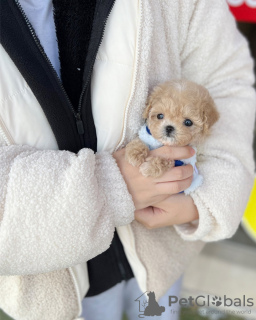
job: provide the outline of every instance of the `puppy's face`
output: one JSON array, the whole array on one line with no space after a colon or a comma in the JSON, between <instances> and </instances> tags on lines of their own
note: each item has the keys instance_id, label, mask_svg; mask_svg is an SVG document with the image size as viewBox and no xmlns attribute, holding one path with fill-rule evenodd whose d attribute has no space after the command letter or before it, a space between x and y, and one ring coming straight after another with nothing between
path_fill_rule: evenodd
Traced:
<instances>
[{"instance_id":1,"label":"puppy's face","mask_svg":"<svg viewBox=\"0 0 256 320\"><path fill-rule=\"evenodd\" d=\"M210 96L208 91L203 87L187 80L178 80L174 81L168 82L155 87L149 97L146 108L143 115L145 119L153 137L161 142L165 145L180 146L185 146L189 144L199 144L209 133L209 128L218 120L219 115L212 98Z\"/></svg>"}]
</instances>

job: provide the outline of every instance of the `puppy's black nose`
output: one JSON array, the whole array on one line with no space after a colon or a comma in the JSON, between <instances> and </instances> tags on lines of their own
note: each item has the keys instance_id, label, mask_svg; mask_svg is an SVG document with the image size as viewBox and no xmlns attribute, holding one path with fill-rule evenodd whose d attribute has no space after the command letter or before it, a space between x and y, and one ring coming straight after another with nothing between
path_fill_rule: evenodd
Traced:
<instances>
[{"instance_id":1,"label":"puppy's black nose","mask_svg":"<svg viewBox=\"0 0 256 320\"><path fill-rule=\"evenodd\" d=\"M168 137L175 129L173 126L166 126L166 133Z\"/></svg>"}]
</instances>

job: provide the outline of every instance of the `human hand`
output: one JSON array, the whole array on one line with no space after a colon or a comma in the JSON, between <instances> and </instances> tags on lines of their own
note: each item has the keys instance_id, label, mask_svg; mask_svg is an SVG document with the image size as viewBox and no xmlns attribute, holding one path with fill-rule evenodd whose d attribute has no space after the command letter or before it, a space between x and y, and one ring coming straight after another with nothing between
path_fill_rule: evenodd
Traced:
<instances>
[{"instance_id":1,"label":"human hand","mask_svg":"<svg viewBox=\"0 0 256 320\"><path fill-rule=\"evenodd\" d=\"M125 160L125 147L113 154L125 181L129 191L132 196L136 210L138 210L152 206L158 203L160 203L171 195L179 193L189 187L192 181L193 175L193 167L190 165L172 168L159 178L145 177L139 172L139 168L133 166ZM188 146L182 147L177 147L163 146L163 147L150 151L148 156L160 157L173 160L190 158L195 153L194 149Z\"/></svg>"},{"instance_id":2,"label":"human hand","mask_svg":"<svg viewBox=\"0 0 256 320\"><path fill-rule=\"evenodd\" d=\"M194 203L192 198L183 194L177 194L171 196L160 202L156 203L154 207L151 206L140 210L135 210L135 220L143 224L146 228L150 229L159 228L176 224L188 223L199 218L197 208Z\"/></svg>"}]
</instances>

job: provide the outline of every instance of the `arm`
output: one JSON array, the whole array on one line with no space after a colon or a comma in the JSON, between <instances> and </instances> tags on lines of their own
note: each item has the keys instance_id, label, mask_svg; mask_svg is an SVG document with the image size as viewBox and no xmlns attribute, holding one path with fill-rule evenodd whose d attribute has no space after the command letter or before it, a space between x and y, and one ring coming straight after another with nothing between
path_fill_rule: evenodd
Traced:
<instances>
[{"instance_id":1,"label":"arm","mask_svg":"<svg viewBox=\"0 0 256 320\"><path fill-rule=\"evenodd\" d=\"M184 175L180 176L180 170L176 168L171 175L167 173L163 182L169 183L159 183L151 178L146 178L139 174L138 168L132 166L125 161L125 149L115 152L112 157L109 153L103 152L95 155L90 149L82 149L76 154L68 151L52 150L40 150L27 145L10 145L10 141L4 141L0 133L0 275L32 274L48 272L60 269L89 260L107 249L111 243L115 226L119 226L127 224L133 220L135 208L148 206L167 197L171 194L178 192L191 183L188 178L192 175L192 168L187 167L181 168ZM174 157L189 158L194 151L188 147L170 149L162 146L161 151L167 158ZM177 180L177 173L180 181L170 182L170 180Z\"/></svg>"},{"instance_id":2,"label":"arm","mask_svg":"<svg viewBox=\"0 0 256 320\"><path fill-rule=\"evenodd\" d=\"M134 214L134 204L114 159L111 155L105 152L94 155L90 149L82 149L76 154L67 151L51 150L38 150L27 145L6 145L1 138L0 156L0 275L31 274L48 272L66 267L86 261L106 250L110 245L114 231L114 227L127 224L133 220Z\"/></svg>"},{"instance_id":3,"label":"arm","mask_svg":"<svg viewBox=\"0 0 256 320\"><path fill-rule=\"evenodd\" d=\"M254 82L253 69L253 64L246 41L237 30L234 19L229 11L226 1L217 1L197 0L192 15L186 41L181 51L182 67L182 76L206 86L214 99L220 113L220 119L213 128L212 134L207 140L198 156L198 168L204 179L203 185L193 192L191 196L199 212L199 218L198 223L187 223L174 226L177 231L184 240L194 240L213 241L231 237L235 232L239 224L248 200L253 183L254 167L252 145L256 100L255 91L252 87Z\"/></svg>"}]
</instances>

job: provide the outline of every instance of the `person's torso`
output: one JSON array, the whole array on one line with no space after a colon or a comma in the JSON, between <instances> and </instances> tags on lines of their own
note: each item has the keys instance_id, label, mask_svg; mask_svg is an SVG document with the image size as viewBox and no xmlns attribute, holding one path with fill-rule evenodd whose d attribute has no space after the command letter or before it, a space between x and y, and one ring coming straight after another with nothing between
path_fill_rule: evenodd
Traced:
<instances>
[{"instance_id":1,"label":"person's torso","mask_svg":"<svg viewBox=\"0 0 256 320\"><path fill-rule=\"evenodd\" d=\"M158 2L150 0L142 1L133 1L117 0L107 22L104 36L96 58L92 79L92 106L98 138L98 151L106 150L111 152L122 147L137 135L138 130L143 123L142 114L149 90L156 84L167 80L182 77L180 53L184 45L193 4L185 0L185 9L181 10L179 4L174 1L171 11L165 2ZM58 149L58 144L46 116L32 91L4 49L0 46L1 55L0 64L1 74L5 74L5 80L0 87L0 126L2 134L8 144L27 144L40 149ZM135 236L133 226L129 225L117 228L118 234L123 245L130 264L141 289L145 292L147 280L146 263L142 262L138 253L140 244L139 231ZM77 300L82 300L89 286L86 263L69 268L72 275L72 283L76 289ZM169 241L175 241L186 255L172 262L177 266L185 266L185 261L190 260L192 244L184 243L173 230L168 230ZM166 286L180 269L176 267L169 271L169 281L165 280ZM167 251L161 246L162 252L171 259L173 252ZM151 234L152 239L159 239L166 233L162 231L161 235ZM146 235L145 230L141 230L141 237ZM24 123L28 124L24 131ZM109 77L110 72L114 77ZM104 81L100 80L99 75ZM155 250L160 249L156 246Z\"/></svg>"},{"instance_id":2,"label":"person's torso","mask_svg":"<svg viewBox=\"0 0 256 320\"><path fill-rule=\"evenodd\" d=\"M134 74L137 37L138 16L138 0L128 2L124 0L117 0L113 8L111 14L111 19L108 19L104 34L104 37L98 51L93 69L91 91L92 110L97 134L97 139L98 151L113 151L122 137L124 115L130 96ZM19 72L10 57L1 46L1 69L3 68L6 75L5 80L1 87L0 95L4 102L0 114L1 122L6 129L8 136L18 144L22 144L26 143L41 149L58 149L57 142L45 115L42 111L41 107L25 80ZM45 45L47 54L53 54L49 57L59 75L59 65L55 62L56 58L53 53L53 45ZM55 42L53 34L42 38L43 39L42 46L49 38L51 43ZM49 12L45 12L46 21L38 20L43 24L47 22L52 23ZM41 32L40 22L36 26L35 31ZM24 123L26 123L26 129L31 128L31 130L24 130ZM8 98L14 95L13 99ZM32 11L28 11L32 16ZM12 114L11 110L16 110Z\"/></svg>"}]
</instances>

